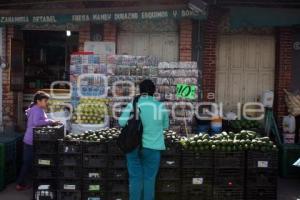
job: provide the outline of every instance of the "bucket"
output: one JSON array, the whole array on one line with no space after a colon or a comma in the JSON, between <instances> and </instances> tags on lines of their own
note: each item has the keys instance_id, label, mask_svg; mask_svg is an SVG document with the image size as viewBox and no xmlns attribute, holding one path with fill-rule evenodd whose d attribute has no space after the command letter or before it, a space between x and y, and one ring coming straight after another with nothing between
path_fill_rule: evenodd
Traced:
<instances>
[{"instance_id":1,"label":"bucket","mask_svg":"<svg viewBox=\"0 0 300 200\"><path fill-rule=\"evenodd\" d=\"M212 118L211 124L211 128L212 134L217 134L221 132L222 132L222 118L218 116L216 116Z\"/></svg>"}]
</instances>

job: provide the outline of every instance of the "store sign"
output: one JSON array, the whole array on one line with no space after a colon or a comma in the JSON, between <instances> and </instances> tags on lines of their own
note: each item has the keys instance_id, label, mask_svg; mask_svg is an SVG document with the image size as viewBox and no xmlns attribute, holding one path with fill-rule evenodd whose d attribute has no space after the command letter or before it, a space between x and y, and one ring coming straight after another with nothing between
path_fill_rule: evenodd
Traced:
<instances>
[{"instance_id":1,"label":"store sign","mask_svg":"<svg viewBox=\"0 0 300 200\"><path fill-rule=\"evenodd\" d=\"M194 11L187 9L181 10L173 10L151 11L125 12L105 13L82 14L62 15L56 15L34 16L0 16L0 24L18 24L31 23L35 24L50 23L68 23L72 22L74 23L89 22L100 22L113 21L136 20L144 20L155 19L172 18L176 19L185 18L195 18L200 19L205 18L205 15L196 13Z\"/></svg>"},{"instance_id":2,"label":"store sign","mask_svg":"<svg viewBox=\"0 0 300 200\"><path fill-rule=\"evenodd\" d=\"M191 99L195 99L196 97L196 87L195 85L181 84L177 84L176 87L176 96L180 98Z\"/></svg>"}]
</instances>

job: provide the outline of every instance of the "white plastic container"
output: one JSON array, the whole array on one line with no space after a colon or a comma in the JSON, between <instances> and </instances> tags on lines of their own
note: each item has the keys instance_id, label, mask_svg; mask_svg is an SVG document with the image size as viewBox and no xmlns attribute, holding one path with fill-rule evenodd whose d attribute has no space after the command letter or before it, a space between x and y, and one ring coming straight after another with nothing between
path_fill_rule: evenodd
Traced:
<instances>
[{"instance_id":1,"label":"white plastic container","mask_svg":"<svg viewBox=\"0 0 300 200\"><path fill-rule=\"evenodd\" d=\"M287 115L289 116L284 116L283 119L283 123L282 125L284 134L285 133L291 133L295 134L296 126L295 117L291 115Z\"/></svg>"},{"instance_id":2,"label":"white plastic container","mask_svg":"<svg viewBox=\"0 0 300 200\"><path fill-rule=\"evenodd\" d=\"M295 142L295 134L287 133L288 134L283 134L283 139L285 144L294 144Z\"/></svg>"},{"instance_id":3,"label":"white plastic container","mask_svg":"<svg viewBox=\"0 0 300 200\"><path fill-rule=\"evenodd\" d=\"M268 108L272 108L273 107L274 97L274 92L272 91L268 91L264 92L262 100L263 105Z\"/></svg>"}]
</instances>

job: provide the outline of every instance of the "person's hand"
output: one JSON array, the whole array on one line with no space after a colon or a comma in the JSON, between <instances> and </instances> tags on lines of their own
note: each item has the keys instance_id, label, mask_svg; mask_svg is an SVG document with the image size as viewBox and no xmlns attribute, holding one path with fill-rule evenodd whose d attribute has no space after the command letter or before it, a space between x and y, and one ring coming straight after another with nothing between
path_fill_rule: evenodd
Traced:
<instances>
[{"instance_id":1,"label":"person's hand","mask_svg":"<svg viewBox=\"0 0 300 200\"><path fill-rule=\"evenodd\" d=\"M60 121L53 121L52 125L57 126L55 125L60 125L64 124Z\"/></svg>"}]
</instances>

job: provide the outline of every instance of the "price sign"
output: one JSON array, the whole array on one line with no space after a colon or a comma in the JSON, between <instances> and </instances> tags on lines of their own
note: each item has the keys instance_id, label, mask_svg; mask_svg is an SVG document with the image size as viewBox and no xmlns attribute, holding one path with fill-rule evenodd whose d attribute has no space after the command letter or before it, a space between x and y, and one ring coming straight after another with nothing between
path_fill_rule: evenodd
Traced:
<instances>
[{"instance_id":1,"label":"price sign","mask_svg":"<svg viewBox=\"0 0 300 200\"><path fill-rule=\"evenodd\" d=\"M191 99L195 99L196 97L196 87L195 85L181 84L177 84L176 87L176 96L182 98Z\"/></svg>"}]
</instances>

